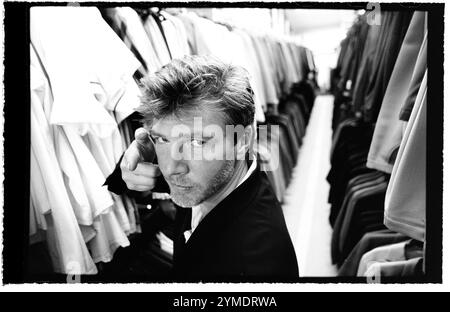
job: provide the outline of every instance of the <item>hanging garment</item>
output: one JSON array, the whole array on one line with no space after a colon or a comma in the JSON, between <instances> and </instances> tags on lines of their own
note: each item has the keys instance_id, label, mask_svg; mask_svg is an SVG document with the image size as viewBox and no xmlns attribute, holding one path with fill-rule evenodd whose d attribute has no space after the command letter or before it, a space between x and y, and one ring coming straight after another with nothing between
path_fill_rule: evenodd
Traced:
<instances>
[{"instance_id":1,"label":"hanging garment","mask_svg":"<svg viewBox=\"0 0 450 312\"><path fill-rule=\"evenodd\" d=\"M414 68L414 70L408 90L408 94L406 99L402 107L400 114L400 119L404 121L408 121L412 111L414 104L416 98L423 78L425 74L427 67L427 30L424 36L424 40L420 49L418 58Z\"/></svg>"},{"instance_id":2,"label":"hanging garment","mask_svg":"<svg viewBox=\"0 0 450 312\"><path fill-rule=\"evenodd\" d=\"M280 107L282 113L286 114L289 117L295 131L297 142L300 147L302 143L302 139L305 133L306 129L305 121L298 104L291 100L289 100L282 104L283 107Z\"/></svg>"},{"instance_id":3,"label":"hanging garment","mask_svg":"<svg viewBox=\"0 0 450 312\"><path fill-rule=\"evenodd\" d=\"M370 251L363 255L360 262L358 269L357 276L364 276L368 269L373 263L398 261L405 260L405 247L408 241L403 241L405 242L401 242L389 245L378 247Z\"/></svg>"},{"instance_id":4,"label":"hanging garment","mask_svg":"<svg viewBox=\"0 0 450 312\"><path fill-rule=\"evenodd\" d=\"M140 65L128 49L105 22L96 8L50 7L33 7L30 11L30 35L31 41L49 78L52 90L53 100L49 119L51 124L65 125L74 128L81 135L91 132L100 137L108 137L117 128L117 122L106 110L114 108L120 113L121 119L130 114L139 104L139 92L131 76ZM122 98L124 93L131 92L135 95L133 99L125 102L117 102L117 98ZM108 97L108 101L97 98L103 93L98 90L104 90ZM85 50L86 45L91 48ZM79 20L84 20L80 25ZM116 101L111 100L116 97Z\"/></svg>"},{"instance_id":5,"label":"hanging garment","mask_svg":"<svg viewBox=\"0 0 450 312\"><path fill-rule=\"evenodd\" d=\"M336 223L335 224L336 220L340 214L341 209L346 209L348 202L350 198L354 192L369 186L385 181L384 175L380 172L372 172L374 171L358 175L349 180L345 191L340 198L333 202L330 211L330 215L329 219L330 223L333 227L340 227L343 220L344 215L340 216L341 220Z\"/></svg>"},{"instance_id":6,"label":"hanging garment","mask_svg":"<svg viewBox=\"0 0 450 312\"><path fill-rule=\"evenodd\" d=\"M360 111L364 105L364 97L368 91L369 82L370 78L373 74L372 71L374 68L373 64L376 51L378 44L381 31L379 25L370 25L367 35L361 61L357 75L354 84L352 95L352 101L353 111ZM382 18L386 15L382 14Z\"/></svg>"},{"instance_id":7,"label":"hanging garment","mask_svg":"<svg viewBox=\"0 0 450 312\"><path fill-rule=\"evenodd\" d=\"M426 144L427 80L427 71L426 71L415 102L413 110L404 133L387 191L385 205L385 225L390 229L403 234L420 241L425 241L426 213Z\"/></svg>"},{"instance_id":8,"label":"hanging garment","mask_svg":"<svg viewBox=\"0 0 450 312\"><path fill-rule=\"evenodd\" d=\"M167 13L163 11L159 14L164 18L161 22L169 48L172 58L181 58L186 55L190 55L190 49L188 43L188 39L186 29L182 21L178 18Z\"/></svg>"},{"instance_id":9,"label":"hanging garment","mask_svg":"<svg viewBox=\"0 0 450 312\"><path fill-rule=\"evenodd\" d=\"M114 30L131 50L144 68L145 72L155 72L161 65L156 55L155 50L144 28L141 18L136 11L129 7L117 7L117 8L106 9L106 14L112 27Z\"/></svg>"},{"instance_id":10,"label":"hanging garment","mask_svg":"<svg viewBox=\"0 0 450 312\"><path fill-rule=\"evenodd\" d=\"M30 156L30 178L30 228L29 230L30 244L41 241L45 241L45 235L42 234L41 231L47 231L46 215L51 214L51 209L50 204L45 186L41 180L41 175L39 171L40 170L39 166L36 162L36 157L31 155Z\"/></svg>"},{"instance_id":11,"label":"hanging garment","mask_svg":"<svg viewBox=\"0 0 450 312\"><path fill-rule=\"evenodd\" d=\"M290 50L288 47L288 43L284 41L283 41L279 43L280 53L282 57L282 58L285 62L285 68L284 72L286 73L286 78L284 86L284 90L287 95L290 91L290 87L294 84L300 81L300 77L299 73L295 70L291 70L295 68L295 64L293 60L292 53L291 55Z\"/></svg>"},{"instance_id":12,"label":"hanging garment","mask_svg":"<svg viewBox=\"0 0 450 312\"><path fill-rule=\"evenodd\" d=\"M369 276L392 277L402 277L423 276L422 265L423 267L423 257L419 257L411 259L401 261L373 263L367 270L364 274L364 276Z\"/></svg>"},{"instance_id":13,"label":"hanging garment","mask_svg":"<svg viewBox=\"0 0 450 312\"><path fill-rule=\"evenodd\" d=\"M46 80L33 49L30 49L30 76L31 98L31 140L30 179L33 201L40 206L38 211L51 214L51 218L47 222L49 252L53 262L53 267L56 272L68 274L97 274L97 269L91 258L82 235L68 195L65 188L63 179L56 155L49 123L43 109L43 103L50 98L49 84Z\"/></svg>"},{"instance_id":14,"label":"hanging garment","mask_svg":"<svg viewBox=\"0 0 450 312\"><path fill-rule=\"evenodd\" d=\"M240 41L244 58L243 59L243 67L247 69L250 75L253 79L255 87L254 93L259 96L263 111L267 110L266 106L268 102L265 91L264 92L265 84L264 86L263 76L254 47L248 35L243 31L238 30L234 30L230 33L233 34L236 41Z\"/></svg>"},{"instance_id":15,"label":"hanging garment","mask_svg":"<svg viewBox=\"0 0 450 312\"><path fill-rule=\"evenodd\" d=\"M281 72L281 68L279 65L279 60L274 53L272 42L270 40L267 36L257 36L257 40L262 48L267 53L270 65L271 73L271 78L272 76L274 86L276 90L276 95L277 99L281 97L281 77L282 73Z\"/></svg>"},{"instance_id":16,"label":"hanging garment","mask_svg":"<svg viewBox=\"0 0 450 312\"><path fill-rule=\"evenodd\" d=\"M158 58L159 62L162 66L167 64L172 59L168 44L167 45L163 34L158 26L156 21L156 17L150 14L145 20L144 24L144 28L148 36L152 43L152 47L153 47Z\"/></svg>"},{"instance_id":17,"label":"hanging garment","mask_svg":"<svg viewBox=\"0 0 450 312\"><path fill-rule=\"evenodd\" d=\"M364 234L364 224L362 221L361 212L366 211L374 211L376 216L373 222L378 226L377 230L384 228L383 223L383 204L387 183L383 177L377 180L368 182L364 184L359 188L352 192L348 198L348 202L344 202L343 206L340 211L333 229L332 240L332 259L333 263L341 264Z\"/></svg>"},{"instance_id":18,"label":"hanging garment","mask_svg":"<svg viewBox=\"0 0 450 312\"><path fill-rule=\"evenodd\" d=\"M193 15L196 15L191 12L189 13L178 14L177 16L183 24L185 28L187 37L190 54L194 55L198 55L197 38L196 39L197 34L196 29L197 25L195 24Z\"/></svg>"},{"instance_id":19,"label":"hanging garment","mask_svg":"<svg viewBox=\"0 0 450 312\"><path fill-rule=\"evenodd\" d=\"M260 165L262 170L266 172L270 180L280 202L282 201L287 184L287 180L284 175L284 167L287 167L283 161L281 135L279 125L259 125L257 129L258 133L258 143L256 146L256 152L258 156L258 162Z\"/></svg>"},{"instance_id":20,"label":"hanging garment","mask_svg":"<svg viewBox=\"0 0 450 312\"><path fill-rule=\"evenodd\" d=\"M226 32L229 42L233 47L232 53L228 52L230 60L229 62L236 65L240 66L248 72L248 76L251 87L254 94L253 97L255 104L255 116L263 114L266 109L266 105L260 71L258 66L254 63L255 59L250 50L249 50L252 46L248 47L245 41L241 35L234 31L230 31L223 26L223 31L227 31ZM257 119L257 121L264 121L264 119Z\"/></svg>"},{"instance_id":21,"label":"hanging garment","mask_svg":"<svg viewBox=\"0 0 450 312\"><path fill-rule=\"evenodd\" d=\"M423 246L416 243L416 241L410 239L403 242L378 247L364 254L360 262L357 275L360 276L375 276L372 274L378 274L378 276L405 276L422 275L420 266L416 265L419 263L418 259L423 257ZM409 260L416 260L410 262Z\"/></svg>"},{"instance_id":22,"label":"hanging garment","mask_svg":"<svg viewBox=\"0 0 450 312\"><path fill-rule=\"evenodd\" d=\"M92 255L92 258L96 263L101 262L109 262L112 260L114 253L118 247L126 247L130 245L130 242L120 226L114 214L114 213L109 212L100 215L95 218L93 225L96 232L96 236L88 242L88 246Z\"/></svg>"},{"instance_id":23,"label":"hanging garment","mask_svg":"<svg viewBox=\"0 0 450 312\"><path fill-rule=\"evenodd\" d=\"M366 21L367 15L359 16L357 21L352 27L350 31L350 40L348 50L350 50L346 52L348 58L347 62L342 64L341 79L341 89L347 89L353 90L354 85L357 78L358 71L361 66L361 62L363 57L364 51L364 47L366 43L369 27L368 23ZM347 85L351 85L349 89Z\"/></svg>"},{"instance_id":24,"label":"hanging garment","mask_svg":"<svg viewBox=\"0 0 450 312\"><path fill-rule=\"evenodd\" d=\"M391 173L396 153L401 141L402 131L404 127L404 123L398 117L408 95L408 89L414 70L412 64L416 64L424 37L425 12L415 12L412 19L401 48L388 85L386 91L375 128L368 157L367 166L387 173Z\"/></svg>"},{"instance_id":25,"label":"hanging garment","mask_svg":"<svg viewBox=\"0 0 450 312\"><path fill-rule=\"evenodd\" d=\"M86 226L91 226L93 223L94 214L85 189L83 178L84 178L79 170L77 160L66 134L62 128L58 126L54 127L55 137L55 143L56 155L60 165L63 175L67 191L74 211L77 218L78 224ZM106 204L102 209L107 209L113 202L106 196L104 199ZM104 195L103 191L101 194Z\"/></svg>"},{"instance_id":26,"label":"hanging garment","mask_svg":"<svg viewBox=\"0 0 450 312\"><path fill-rule=\"evenodd\" d=\"M63 178L63 183L81 233L96 261L109 261L117 247L130 245L125 233L131 232L136 225L137 220L128 221L123 218L129 211L116 211L124 206L119 202L115 203L103 183L106 176L111 173L115 163L123 152L124 146L117 126L139 106L139 90L132 77L139 64L133 55L101 17L99 11L95 8L39 7L31 9L31 40L42 68L50 81L52 98L44 99L42 105L51 129L57 160L61 167ZM58 246L65 237L56 231L49 231L52 235L48 240L50 245ZM95 141L91 151L87 144L88 136ZM60 255L53 253L54 258L59 259ZM48 192L59 192L50 188ZM82 25L76 22L83 19ZM58 220L51 220L55 225Z\"/></svg>"},{"instance_id":27,"label":"hanging garment","mask_svg":"<svg viewBox=\"0 0 450 312\"><path fill-rule=\"evenodd\" d=\"M111 144L105 144L108 143L112 143L112 141L108 142L103 142L105 141L91 135L88 135L83 138L86 144L100 169L101 169L102 173L103 180L113 172L115 162L117 161L111 148L108 152L107 146L111 147ZM129 220L127 213L127 209L124 204L121 197L111 193L113 200L113 205L112 209L123 231L127 234L133 233L132 229L133 225L133 221Z\"/></svg>"},{"instance_id":28,"label":"hanging garment","mask_svg":"<svg viewBox=\"0 0 450 312\"><path fill-rule=\"evenodd\" d=\"M250 38L253 44L255 53L256 53L259 67L260 68L263 82L266 101L266 104L278 104L278 98L276 92L276 88L274 80L274 71L270 62L270 57L267 50L256 37L252 36Z\"/></svg>"},{"instance_id":29,"label":"hanging garment","mask_svg":"<svg viewBox=\"0 0 450 312\"><path fill-rule=\"evenodd\" d=\"M369 83L369 90L365 98L363 113L364 119L367 122L372 122L376 121L385 92L388 84L400 49L411 19L412 13L407 11L397 12L390 11L385 13L389 15L386 25L385 32L382 31L381 36L381 43L378 47L373 64L377 68L373 71L374 75ZM382 21L382 28L384 26Z\"/></svg>"},{"instance_id":30,"label":"hanging garment","mask_svg":"<svg viewBox=\"0 0 450 312\"><path fill-rule=\"evenodd\" d=\"M359 264L363 255L369 251L377 247L400 242L405 241L409 238L405 235L394 232L387 229L379 230L380 231L369 232L364 235L358 243L353 249L340 268L337 276L356 276L358 270Z\"/></svg>"},{"instance_id":31,"label":"hanging garment","mask_svg":"<svg viewBox=\"0 0 450 312\"><path fill-rule=\"evenodd\" d=\"M332 212L340 208L343 199L345 195L345 191L349 180L360 174L371 172L373 170L366 167L367 155L373 131L373 127L369 124L365 124L353 119L351 121L342 123L342 128L333 139L331 161L331 168L327 176L327 180L330 184L329 201L335 208L330 211ZM330 213L330 222L333 218Z\"/></svg>"}]
</instances>

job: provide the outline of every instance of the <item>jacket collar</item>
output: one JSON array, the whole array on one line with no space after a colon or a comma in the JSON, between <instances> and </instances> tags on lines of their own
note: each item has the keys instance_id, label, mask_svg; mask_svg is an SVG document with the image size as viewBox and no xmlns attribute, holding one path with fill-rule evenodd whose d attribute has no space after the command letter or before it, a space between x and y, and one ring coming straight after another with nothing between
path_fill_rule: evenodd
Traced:
<instances>
[{"instance_id":1,"label":"jacket collar","mask_svg":"<svg viewBox=\"0 0 450 312\"><path fill-rule=\"evenodd\" d=\"M185 246L176 251L175 259L179 256L183 257L188 254L194 253L198 250L204 248L204 244L213 244L218 235L223 232L224 228L238 218L242 211L252 203L256 197L260 188L262 176L259 165L257 167L250 177L241 184L215 207L199 224L185 245L179 241L174 243L177 246ZM178 212L182 212L181 223L187 226L191 221L191 216L190 209L180 208ZM183 229L177 239L178 240L184 240Z\"/></svg>"}]
</instances>

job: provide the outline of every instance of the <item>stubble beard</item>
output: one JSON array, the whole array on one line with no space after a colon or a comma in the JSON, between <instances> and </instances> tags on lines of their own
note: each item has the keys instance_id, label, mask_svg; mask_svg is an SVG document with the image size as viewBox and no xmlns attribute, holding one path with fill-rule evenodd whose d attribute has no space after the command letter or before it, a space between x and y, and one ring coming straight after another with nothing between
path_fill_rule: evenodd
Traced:
<instances>
[{"instance_id":1,"label":"stubble beard","mask_svg":"<svg viewBox=\"0 0 450 312\"><path fill-rule=\"evenodd\" d=\"M206 186L197 184L190 188L184 191L178 191L175 187L171 187L171 197L173 202L177 205L181 207L188 208L195 206L214 195L226 185L230 181L233 176L235 169L235 160L225 160L222 166L218 172L210 182Z\"/></svg>"}]
</instances>

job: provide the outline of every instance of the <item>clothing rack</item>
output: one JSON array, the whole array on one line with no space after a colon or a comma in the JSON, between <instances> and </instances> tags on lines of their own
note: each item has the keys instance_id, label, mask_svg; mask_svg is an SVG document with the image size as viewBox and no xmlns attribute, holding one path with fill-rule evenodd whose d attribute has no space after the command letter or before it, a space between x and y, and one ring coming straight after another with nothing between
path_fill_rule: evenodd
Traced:
<instances>
[{"instance_id":1,"label":"clothing rack","mask_svg":"<svg viewBox=\"0 0 450 312\"><path fill-rule=\"evenodd\" d=\"M38 7L31 9L31 84L33 115L37 119L32 125L33 158L31 175L36 178L31 184L32 192L30 210L31 220L29 274L36 276L55 273L68 274L96 275L100 278L134 270L153 277L169 269L171 260L171 219L167 213L170 209L168 201L152 196L145 198L126 190L122 184L115 191L102 184L118 167L123 153L132 140L139 118L134 111L139 104L140 91L137 84L139 78L167 63L173 58L194 52L206 53L210 49L215 52L221 52L218 43L196 42L186 28L203 31L201 38L212 38L203 27L208 22L183 10L174 15L161 8L112 8L100 10L96 8ZM306 60L306 49L289 42L253 35L235 27L227 28L229 39L239 43L243 52L251 54L233 56L242 65L249 66L256 79L251 81L258 112L259 125L278 125L279 133L269 132L271 138L280 137L282 141L281 166L274 168L269 147L264 145L258 152L258 160L267 173L280 201L290 179L314 100L315 90L305 74L312 70ZM65 37L57 37L54 25L64 30ZM267 104L279 107L275 113L266 111ZM45 172L53 172L54 180L44 179ZM66 87L67 77L72 77L71 88ZM41 200L40 194L48 194L48 200ZM88 162L89 169L83 167Z\"/></svg>"},{"instance_id":2,"label":"clothing rack","mask_svg":"<svg viewBox=\"0 0 450 312\"><path fill-rule=\"evenodd\" d=\"M340 267L339 276L371 276L376 273L385 276L421 276L425 273L423 264L425 237L425 141L424 113L426 100L426 49L427 35L426 12L389 12L381 11L381 26L368 24L364 22L367 13L358 17L342 42L337 66L333 73L333 88L335 96L333 123L333 141L331 155L332 166L327 178L330 185L329 201L331 205L329 221L333 228L332 245L332 261ZM403 112L415 110L414 120L402 119Z\"/></svg>"}]
</instances>

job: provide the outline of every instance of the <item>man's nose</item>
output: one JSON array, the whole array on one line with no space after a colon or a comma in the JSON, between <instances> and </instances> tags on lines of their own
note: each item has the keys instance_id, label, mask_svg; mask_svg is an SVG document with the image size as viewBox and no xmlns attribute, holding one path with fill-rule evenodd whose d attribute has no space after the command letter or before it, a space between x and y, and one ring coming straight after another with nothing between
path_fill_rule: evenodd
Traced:
<instances>
[{"instance_id":1,"label":"man's nose","mask_svg":"<svg viewBox=\"0 0 450 312\"><path fill-rule=\"evenodd\" d=\"M189 172L189 168L187 163L187 159L185 153L185 149L181 143L173 143L170 149L170 156L166 160L167 164L166 169L168 175L180 175L185 174Z\"/></svg>"}]
</instances>

